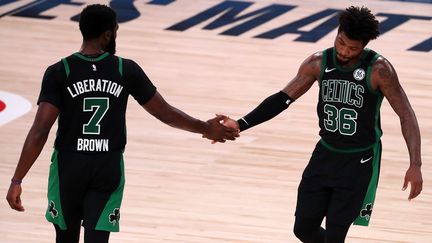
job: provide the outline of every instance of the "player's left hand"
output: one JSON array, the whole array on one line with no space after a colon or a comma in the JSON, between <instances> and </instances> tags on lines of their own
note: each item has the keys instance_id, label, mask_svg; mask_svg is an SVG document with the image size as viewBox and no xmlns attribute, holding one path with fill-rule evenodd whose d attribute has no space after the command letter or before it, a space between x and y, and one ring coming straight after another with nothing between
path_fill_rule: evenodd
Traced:
<instances>
[{"instance_id":1,"label":"player's left hand","mask_svg":"<svg viewBox=\"0 0 432 243\"><path fill-rule=\"evenodd\" d=\"M416 197L420 194L422 190L423 182L421 170L421 167L416 165L410 165L410 166L406 172L402 189L404 192L408 186L408 182L409 183L411 184L411 188L410 193L408 197L408 200L414 199Z\"/></svg>"},{"instance_id":2,"label":"player's left hand","mask_svg":"<svg viewBox=\"0 0 432 243\"><path fill-rule=\"evenodd\" d=\"M12 182L8 191L7 196L6 198L11 208L18 211L23 211L25 210L22 204L21 197L20 197L22 190L21 185L17 184L12 184Z\"/></svg>"}]
</instances>

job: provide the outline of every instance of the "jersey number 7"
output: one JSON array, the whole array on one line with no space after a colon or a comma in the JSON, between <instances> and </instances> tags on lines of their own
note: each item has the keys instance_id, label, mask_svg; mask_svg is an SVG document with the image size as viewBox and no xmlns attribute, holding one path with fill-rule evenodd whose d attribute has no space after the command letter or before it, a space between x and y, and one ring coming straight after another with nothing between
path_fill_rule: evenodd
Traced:
<instances>
[{"instance_id":1,"label":"jersey number 7","mask_svg":"<svg viewBox=\"0 0 432 243\"><path fill-rule=\"evenodd\" d=\"M86 112L94 112L88 123L83 125L83 134L88 134L99 135L100 133L100 123L109 108L109 98L95 97L92 97L88 98L84 98L83 107L83 111Z\"/></svg>"}]
</instances>

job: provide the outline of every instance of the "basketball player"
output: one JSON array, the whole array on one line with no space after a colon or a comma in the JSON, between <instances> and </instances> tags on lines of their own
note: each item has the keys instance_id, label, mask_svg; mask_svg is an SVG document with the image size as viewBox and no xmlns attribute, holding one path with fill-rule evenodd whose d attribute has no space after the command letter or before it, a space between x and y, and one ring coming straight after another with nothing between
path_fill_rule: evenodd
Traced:
<instances>
[{"instance_id":1,"label":"basketball player","mask_svg":"<svg viewBox=\"0 0 432 243\"><path fill-rule=\"evenodd\" d=\"M114 55L117 29L116 13L108 6L96 4L87 6L81 13L79 25L83 38L81 50L65 58L48 68L45 73L38 102L39 107L32 127L27 137L7 195L8 204L17 211L24 211L20 196L22 189L20 184L42 150L54 121L58 118L58 129L49 177L47 220L54 224L56 232L56 241L60 243L79 242L81 221L85 229L84 238L87 243L108 242L110 232L119 232L120 206L122 199L124 184L123 152L126 144L126 136L125 115L128 96L132 95L143 108L158 119L171 126L196 133L201 133L204 137L221 142L235 139L238 135L237 131L219 124L225 117L216 117L206 122L193 118L168 104L162 97L140 67L135 62Z\"/></svg>"},{"instance_id":2,"label":"basketball player","mask_svg":"<svg viewBox=\"0 0 432 243\"><path fill-rule=\"evenodd\" d=\"M381 155L381 147L380 108L382 100L386 98L400 119L402 131L409 152L410 164L405 176L403 191L411 183L411 191L407 199L412 199L418 196L422 189L420 134L415 114L399 81L395 70L388 60L372 50L365 48L369 41L377 38L379 34L378 22L367 7L349 7L340 14L338 31L333 47L311 55L301 64L297 74L282 91L270 96L251 112L237 121L229 119L224 124L242 131L273 118L306 92L317 80L319 85L319 96L317 108L321 139L317 144L303 175L299 186L294 229L295 235L303 242L328 242L335 243L344 242L346 235L351 224L368 225L373 207L378 180ZM320 227L324 217L326 217L326 229Z\"/></svg>"}]
</instances>

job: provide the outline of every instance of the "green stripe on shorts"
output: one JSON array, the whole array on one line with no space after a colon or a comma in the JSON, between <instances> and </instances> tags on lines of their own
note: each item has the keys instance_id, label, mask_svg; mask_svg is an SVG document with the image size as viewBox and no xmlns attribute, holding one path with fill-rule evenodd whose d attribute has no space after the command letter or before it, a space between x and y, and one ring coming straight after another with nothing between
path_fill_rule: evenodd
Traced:
<instances>
[{"instance_id":1,"label":"green stripe on shorts","mask_svg":"<svg viewBox=\"0 0 432 243\"><path fill-rule=\"evenodd\" d=\"M120 208L122 200L124 186L125 182L124 171L124 163L123 154L121 154L120 163L121 172L121 176L120 183L118 187L111 195L105 206L105 207L100 216L96 226L95 230L99 230L113 232L119 232Z\"/></svg>"},{"instance_id":2,"label":"green stripe on shorts","mask_svg":"<svg viewBox=\"0 0 432 243\"><path fill-rule=\"evenodd\" d=\"M52 155L49 174L48 189L48 207L45 216L48 221L59 226L59 229L66 230L67 228L63 215L61 204L60 193L59 183L58 166L58 151L55 149Z\"/></svg>"},{"instance_id":3,"label":"green stripe on shorts","mask_svg":"<svg viewBox=\"0 0 432 243\"><path fill-rule=\"evenodd\" d=\"M379 175L379 171L381 155L381 144L379 141L373 148L373 157L374 155L373 164L373 169L371 179L363 202L362 207L357 218L354 220L353 224L355 225L368 226L372 212L378 183Z\"/></svg>"}]
</instances>

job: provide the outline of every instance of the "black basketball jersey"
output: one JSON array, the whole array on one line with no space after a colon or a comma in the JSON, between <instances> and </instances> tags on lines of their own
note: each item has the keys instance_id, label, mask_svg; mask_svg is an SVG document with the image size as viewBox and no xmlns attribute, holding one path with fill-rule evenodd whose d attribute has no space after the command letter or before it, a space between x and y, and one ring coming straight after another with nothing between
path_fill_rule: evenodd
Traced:
<instances>
[{"instance_id":1,"label":"black basketball jersey","mask_svg":"<svg viewBox=\"0 0 432 243\"><path fill-rule=\"evenodd\" d=\"M90 152L89 153L119 150L124 149L126 142L126 131L125 116L129 93L143 106L155 93L156 89L140 67L134 61L105 53L96 57L90 57L74 53L48 68L45 73L38 102L48 102L56 106L59 110L57 137L55 141L55 148L60 151Z\"/></svg>"},{"instance_id":2,"label":"black basketball jersey","mask_svg":"<svg viewBox=\"0 0 432 243\"><path fill-rule=\"evenodd\" d=\"M383 97L382 92L373 90L371 86L371 73L372 65L380 55L369 49L364 50L358 63L349 68L345 68L339 65L336 60L336 53L333 47L323 51L320 79L319 82L319 101L317 107L317 111L319 119L321 142L328 147L336 149L349 150L366 149L376 143L380 138L382 134L380 123L380 108Z\"/></svg>"}]
</instances>

